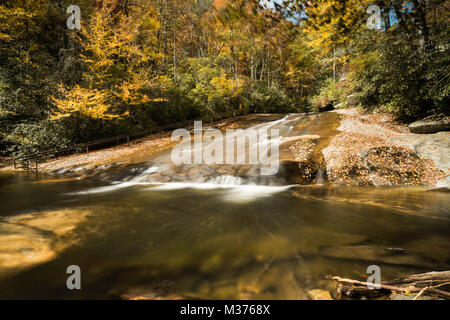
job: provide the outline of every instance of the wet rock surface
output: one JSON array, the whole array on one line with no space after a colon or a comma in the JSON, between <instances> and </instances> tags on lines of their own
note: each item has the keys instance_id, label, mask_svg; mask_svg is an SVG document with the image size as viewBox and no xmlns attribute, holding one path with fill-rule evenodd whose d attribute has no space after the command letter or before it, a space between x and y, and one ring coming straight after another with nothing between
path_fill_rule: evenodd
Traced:
<instances>
[{"instance_id":1,"label":"wet rock surface","mask_svg":"<svg viewBox=\"0 0 450 320\"><path fill-rule=\"evenodd\" d=\"M432 160L437 168L449 174L450 174L450 132L441 132L436 134L421 134L423 135L413 134L395 135L388 137L388 141L396 145L409 148L422 157Z\"/></svg>"},{"instance_id":2,"label":"wet rock surface","mask_svg":"<svg viewBox=\"0 0 450 320\"><path fill-rule=\"evenodd\" d=\"M284 163L284 167L288 170L287 178L292 182L304 185L308 184L312 184L316 181L318 172L320 168L320 160L316 158L314 152L317 146L318 140L319 137L310 137L310 138L301 140L290 146L289 148L294 155L296 162L292 161L288 163Z\"/></svg>"},{"instance_id":3,"label":"wet rock surface","mask_svg":"<svg viewBox=\"0 0 450 320\"><path fill-rule=\"evenodd\" d=\"M321 113L318 118L311 122L305 131L305 135L289 146L289 149L296 163L290 163L289 168L293 175L288 179L293 183L297 183L302 185L315 184L322 185L328 182L326 163L322 151L329 143L332 138L338 133L337 129L340 118L338 114L333 112Z\"/></svg>"},{"instance_id":4,"label":"wet rock surface","mask_svg":"<svg viewBox=\"0 0 450 320\"><path fill-rule=\"evenodd\" d=\"M328 291L320 289L316 289L308 291L308 294L312 300L321 300L319 301L328 300L333 300L330 293Z\"/></svg>"},{"instance_id":5,"label":"wet rock surface","mask_svg":"<svg viewBox=\"0 0 450 320\"><path fill-rule=\"evenodd\" d=\"M369 245L357 245L355 246L341 246L325 247L321 248L321 253L327 256L340 259L352 259L364 261L367 263L376 262L380 264L389 264L420 267L427 269L436 265L436 261L432 259L407 250L402 248L386 248Z\"/></svg>"},{"instance_id":6,"label":"wet rock surface","mask_svg":"<svg viewBox=\"0 0 450 320\"><path fill-rule=\"evenodd\" d=\"M85 221L88 211L87 210L72 210L62 210L36 213L12 217L0 220L0 276L9 275L31 267L40 264L50 261L67 248L77 243L77 239L74 233L74 229L80 224Z\"/></svg>"},{"instance_id":7,"label":"wet rock surface","mask_svg":"<svg viewBox=\"0 0 450 320\"><path fill-rule=\"evenodd\" d=\"M283 120L282 137L293 137L285 144L279 176L262 177L257 167L241 165L219 166L188 165L176 166L165 158L158 162L153 158L137 163L117 161L96 164L92 168L77 170L77 163L71 163L75 178L69 183L43 189L49 182L18 184L17 188L32 188L24 196L44 197L46 193L57 196L60 189L65 191L54 202L38 202L43 212L5 219L0 226L0 258L5 269L10 268L7 263L17 261L30 270L23 271L36 279L45 274L53 276L55 270L88 256L96 259L84 272L95 298L104 298L107 293L117 299L328 299L333 289L321 282L324 274L342 274L355 277L364 275L368 265L383 262L383 276L398 275L408 269L421 268L429 270L448 265L448 237L445 226L448 221L448 198L441 192L424 192L422 187L415 193L409 188L365 188L327 185L317 186L326 174L322 170L329 166L329 172L358 163L364 174L351 171L347 174L358 184L384 185L397 178L399 184L415 179L413 174L419 166L419 183L425 183L435 168L414 149L387 141L393 137L410 137L389 122L378 118L375 126L367 116L355 115L355 119L344 119L345 124L351 123L354 131L339 133L336 129L340 122L339 113L331 112L312 116L292 115ZM219 188L203 190L192 189L158 190L152 186L140 186L146 183L182 182L220 184ZM261 187L293 183L306 184L264 199ZM250 196L246 196L241 184L255 184ZM67 205L77 208L91 208L86 217L77 209L65 211ZM7 186L3 191L4 199L16 194ZM36 202L20 207L20 212L37 207ZM47 210L48 203L57 203L62 210ZM236 188L231 191L220 189L228 184ZM50 291L56 288L44 283L45 290ZM10 283L19 287L14 279L2 287L7 288ZM30 289L23 287L22 296ZM430 236L417 238L418 233ZM80 244L69 249L66 245ZM323 147L331 147L328 154ZM28 268L43 263L39 268ZM41 274L32 271L41 268Z\"/></svg>"},{"instance_id":8,"label":"wet rock surface","mask_svg":"<svg viewBox=\"0 0 450 320\"><path fill-rule=\"evenodd\" d=\"M162 152L169 150L177 144L171 140L171 132L159 132L143 138L135 140L130 143L104 149L94 150L88 153L79 153L46 161L39 164L39 173L52 174L58 176L81 176L85 177L90 176L95 170L100 170L121 164L138 164L147 161ZM286 115L279 114L252 114L217 121L213 123L204 124L204 128L213 128L221 130L230 129L244 129L254 125L278 120ZM8 159L0 159L0 170L5 171L16 171L12 166L12 160Z\"/></svg>"}]
</instances>

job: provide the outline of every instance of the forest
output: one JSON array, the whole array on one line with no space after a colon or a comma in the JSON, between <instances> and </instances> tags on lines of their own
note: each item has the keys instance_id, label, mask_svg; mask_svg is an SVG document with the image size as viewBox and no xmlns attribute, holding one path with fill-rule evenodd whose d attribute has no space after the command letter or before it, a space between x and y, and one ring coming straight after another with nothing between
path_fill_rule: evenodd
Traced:
<instances>
[{"instance_id":1,"label":"forest","mask_svg":"<svg viewBox=\"0 0 450 320\"><path fill-rule=\"evenodd\" d=\"M355 106L371 111L386 112L403 122L411 122L430 115L449 114L450 75L449 58L449 0L416 0L406 1L384 0L320 0L314 1L290 0L271 3L247 0L76 0L1 0L0 9L0 156L13 156L62 147L186 120L199 119L209 121L251 113L281 113L314 112L319 107L330 104L346 107L349 94L356 98ZM67 7L76 4L81 10L80 29L69 30ZM375 5L379 9L371 12L368 8Z\"/></svg>"}]
</instances>

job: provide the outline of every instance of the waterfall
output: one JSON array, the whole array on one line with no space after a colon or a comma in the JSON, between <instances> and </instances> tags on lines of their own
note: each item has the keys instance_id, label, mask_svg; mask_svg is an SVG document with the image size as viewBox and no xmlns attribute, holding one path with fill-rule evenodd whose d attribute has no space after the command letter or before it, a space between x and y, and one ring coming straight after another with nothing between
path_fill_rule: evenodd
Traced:
<instances>
[{"instance_id":1,"label":"waterfall","mask_svg":"<svg viewBox=\"0 0 450 320\"><path fill-rule=\"evenodd\" d=\"M146 169L142 170L138 175L129 176L119 181L112 181L110 185L87 190L76 194L94 194L114 191L139 185L143 188L150 188L156 191L160 190L193 189L215 189L230 190L230 197L242 199L252 199L257 196L262 196L288 189L293 185L288 185L284 178L276 175L270 176L261 176L259 168L261 164L248 164L244 165L236 164L229 165L185 164L176 164L172 162L170 152L166 152L153 159ZM281 138L262 139L248 146L249 151L256 152L260 149L266 153L270 152L270 143L279 146L300 133L294 126L305 118L298 114L290 114L278 120L258 124L245 129L244 132L251 130L263 131L277 128L285 133L285 137ZM209 148L214 144L210 142L201 148ZM186 151L190 153L197 151L199 147ZM225 137L220 140L225 144ZM237 137L237 130L233 135ZM225 152L236 152L233 150Z\"/></svg>"},{"instance_id":2,"label":"waterfall","mask_svg":"<svg viewBox=\"0 0 450 320\"><path fill-rule=\"evenodd\" d=\"M325 184L326 180L326 171L324 169L320 168L319 168L317 172L316 183L319 186L323 186Z\"/></svg>"},{"instance_id":3,"label":"waterfall","mask_svg":"<svg viewBox=\"0 0 450 320\"><path fill-rule=\"evenodd\" d=\"M220 185L241 185L242 183L242 179L239 177L224 175L226 176L220 176L212 179L208 182L209 184Z\"/></svg>"}]
</instances>

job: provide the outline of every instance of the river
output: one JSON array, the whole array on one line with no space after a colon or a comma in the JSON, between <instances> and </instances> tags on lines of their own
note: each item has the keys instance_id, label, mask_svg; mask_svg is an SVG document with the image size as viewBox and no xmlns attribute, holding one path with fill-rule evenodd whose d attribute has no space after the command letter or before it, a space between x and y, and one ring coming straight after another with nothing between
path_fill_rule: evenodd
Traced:
<instances>
[{"instance_id":1,"label":"river","mask_svg":"<svg viewBox=\"0 0 450 320\"><path fill-rule=\"evenodd\" d=\"M140 296L169 299L309 299L308 291L314 289L333 290L335 285L324 278L327 274L363 280L367 279L366 269L371 265L380 265L382 280L428 271L448 270L450 265L449 248L450 197L448 193L427 191L423 188L385 188L334 186L324 184L296 185L289 181L288 173L282 167L279 175L263 178L253 167L231 166L172 166L167 152L162 152L143 162L114 168L98 177L84 179L55 177L44 175L0 173L0 298L79 299L131 298ZM334 133L337 115L313 116L291 115L276 121L260 124L258 128L278 128L283 138L311 135L321 136L319 146L324 147L328 138ZM70 264L81 267L82 290L71 290L66 288L67 268ZM285 145L281 150L282 159L290 160Z\"/></svg>"}]
</instances>

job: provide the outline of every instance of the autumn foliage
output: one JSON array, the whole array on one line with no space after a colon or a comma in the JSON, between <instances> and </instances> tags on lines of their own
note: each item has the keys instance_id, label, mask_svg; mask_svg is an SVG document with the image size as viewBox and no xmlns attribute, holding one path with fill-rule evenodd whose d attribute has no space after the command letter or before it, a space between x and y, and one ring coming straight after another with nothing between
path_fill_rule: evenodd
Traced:
<instances>
[{"instance_id":1,"label":"autumn foliage","mask_svg":"<svg viewBox=\"0 0 450 320\"><path fill-rule=\"evenodd\" d=\"M370 30L366 27L368 0L316 1L288 0L271 8L265 7L257 0L156 0L146 1L106 0L77 0L82 12L81 31L71 31L66 28L67 8L73 1L5 0L0 5L0 145L2 154L15 154L47 149L150 128L154 126L190 119L212 120L244 113L269 112L279 113L312 111L321 103L347 104L346 98L350 93L356 95L361 107L389 112L405 120L414 119L432 113L447 112L449 87L448 72L448 9L445 1L394 1L380 0L374 2L381 8L382 20L379 30Z\"/></svg>"}]
</instances>

